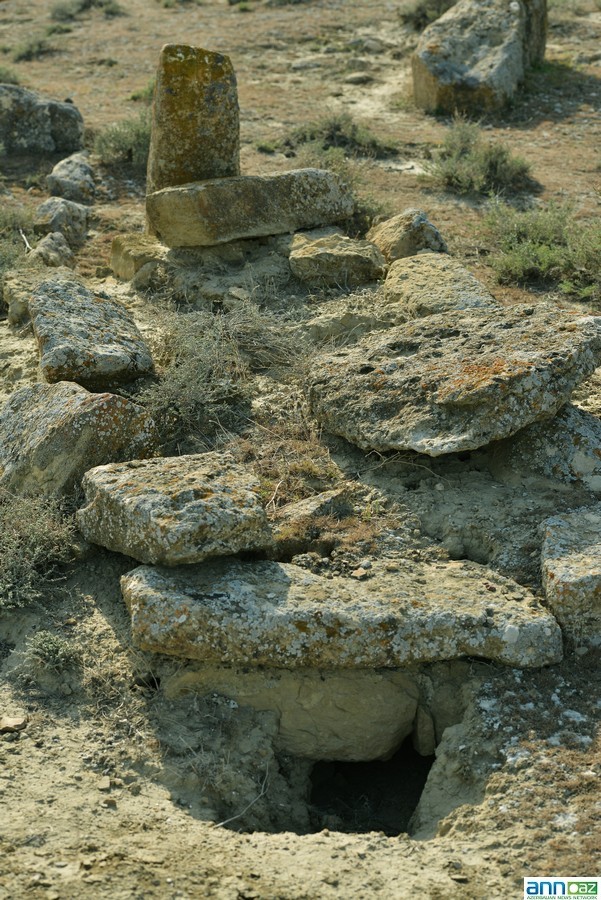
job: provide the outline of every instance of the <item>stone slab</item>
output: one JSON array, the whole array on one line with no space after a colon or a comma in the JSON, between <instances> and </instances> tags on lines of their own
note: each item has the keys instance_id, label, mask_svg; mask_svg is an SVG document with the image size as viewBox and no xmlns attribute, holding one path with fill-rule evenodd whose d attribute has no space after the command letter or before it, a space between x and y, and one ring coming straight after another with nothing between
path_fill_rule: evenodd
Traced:
<instances>
[{"instance_id":1,"label":"stone slab","mask_svg":"<svg viewBox=\"0 0 601 900\"><path fill-rule=\"evenodd\" d=\"M455 562L438 566L413 563L393 574L375 571L365 583L341 577L331 581L292 564L223 560L175 569L140 567L122 577L122 595L131 614L133 642L137 648L210 663L288 668L394 668L416 663L476 656L523 668L557 662L562 654L560 629L552 616L522 587L477 565Z\"/></svg>"},{"instance_id":2,"label":"stone slab","mask_svg":"<svg viewBox=\"0 0 601 900\"><path fill-rule=\"evenodd\" d=\"M354 204L350 189L332 172L315 169L301 169L268 176L245 176L217 179L167 188L149 194L146 199L147 217L153 233L164 243L171 247L211 246L239 239L288 233L299 229L331 224L343 220L352 213Z\"/></svg>"},{"instance_id":3,"label":"stone slab","mask_svg":"<svg viewBox=\"0 0 601 900\"><path fill-rule=\"evenodd\" d=\"M291 248L289 259L290 268L294 276L303 282L316 285L338 285L355 286L378 280L386 273L386 262L378 248L368 241L354 240L346 236L333 234L312 241L300 234L295 236Z\"/></svg>"},{"instance_id":4,"label":"stone slab","mask_svg":"<svg viewBox=\"0 0 601 900\"><path fill-rule=\"evenodd\" d=\"M40 366L44 379L49 382L73 381L95 391L133 380L153 370L152 357L130 313L122 304L105 295L94 294L78 281L48 279L37 286L29 303L29 309L40 354Z\"/></svg>"},{"instance_id":5,"label":"stone slab","mask_svg":"<svg viewBox=\"0 0 601 900\"><path fill-rule=\"evenodd\" d=\"M176 457L127 462L95 468L86 474L83 484L87 505L77 512L77 522L86 539L144 562L173 566L196 563L211 557L264 549L272 544L272 535L258 494L259 482L249 471L236 463L230 455L222 453L206 453Z\"/></svg>"},{"instance_id":6,"label":"stone slab","mask_svg":"<svg viewBox=\"0 0 601 900\"><path fill-rule=\"evenodd\" d=\"M433 456L478 448L510 435L532 422L552 417L569 399L573 390L601 363L601 319L542 306L481 309L434 315L364 338L354 346L316 356L309 378L309 397L312 410L324 427L364 449L383 451L410 449Z\"/></svg>"}]
</instances>

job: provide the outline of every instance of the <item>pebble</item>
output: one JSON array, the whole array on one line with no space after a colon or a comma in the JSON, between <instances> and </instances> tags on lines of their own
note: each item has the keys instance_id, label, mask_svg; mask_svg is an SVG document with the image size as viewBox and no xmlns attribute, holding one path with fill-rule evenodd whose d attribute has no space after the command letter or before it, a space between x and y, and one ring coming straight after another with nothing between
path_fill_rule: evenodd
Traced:
<instances>
[{"instance_id":1,"label":"pebble","mask_svg":"<svg viewBox=\"0 0 601 900\"><path fill-rule=\"evenodd\" d=\"M0 720L0 734L10 734L22 731L26 726L28 721L27 717L17 717L3 716Z\"/></svg>"}]
</instances>

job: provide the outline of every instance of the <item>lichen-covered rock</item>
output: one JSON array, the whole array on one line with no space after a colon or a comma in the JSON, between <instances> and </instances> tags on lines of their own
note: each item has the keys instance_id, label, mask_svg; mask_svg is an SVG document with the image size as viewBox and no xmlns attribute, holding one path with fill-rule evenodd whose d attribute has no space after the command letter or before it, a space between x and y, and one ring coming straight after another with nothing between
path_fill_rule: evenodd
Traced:
<instances>
[{"instance_id":1,"label":"lichen-covered rock","mask_svg":"<svg viewBox=\"0 0 601 900\"><path fill-rule=\"evenodd\" d=\"M239 114L236 79L230 57L204 49L183 44L167 44L161 50L154 94L152 129L147 175L147 193L169 187L208 179L221 178L239 175Z\"/></svg>"},{"instance_id":2,"label":"lichen-covered rock","mask_svg":"<svg viewBox=\"0 0 601 900\"><path fill-rule=\"evenodd\" d=\"M128 382L153 370L152 357L128 310L120 303L105 296L96 295L78 281L56 280L48 278L36 287L28 305L40 354L40 369L47 382L72 381L94 390L101 390L116 384Z\"/></svg>"},{"instance_id":3,"label":"lichen-covered rock","mask_svg":"<svg viewBox=\"0 0 601 900\"><path fill-rule=\"evenodd\" d=\"M40 204L36 211L33 225L34 231L38 234L44 234L60 232L64 235L71 247L78 248L85 240L87 231L88 209L83 205L63 198L53 197Z\"/></svg>"},{"instance_id":4,"label":"lichen-covered rock","mask_svg":"<svg viewBox=\"0 0 601 900\"><path fill-rule=\"evenodd\" d=\"M211 663L288 668L394 668L416 663L475 656L522 667L538 666L558 661L562 654L560 629L553 618L526 589L477 565L458 562L435 566L413 562L394 574L376 572L365 583L341 577L331 581L292 564L224 560L173 569L142 566L122 577L122 592L131 615L133 642L138 648Z\"/></svg>"},{"instance_id":5,"label":"lichen-covered rock","mask_svg":"<svg viewBox=\"0 0 601 900\"><path fill-rule=\"evenodd\" d=\"M168 252L168 248L153 237L149 235L138 233L116 235L112 242L110 264L115 276L130 281L146 264L162 261Z\"/></svg>"},{"instance_id":6,"label":"lichen-covered rock","mask_svg":"<svg viewBox=\"0 0 601 900\"><path fill-rule=\"evenodd\" d=\"M45 261L33 258L33 254L29 254L22 268L10 270L5 274L2 282L3 300L8 312L8 322L12 325L19 324L29 317L29 302L36 288L42 283L48 280L49 276ZM79 281L78 276L67 267L58 267L52 272L51 276L54 283Z\"/></svg>"},{"instance_id":7,"label":"lichen-covered rock","mask_svg":"<svg viewBox=\"0 0 601 900\"><path fill-rule=\"evenodd\" d=\"M46 266L54 268L67 267L73 268L75 264L75 258L72 250L62 232L54 232L44 236L38 243L35 248L29 256L28 262L31 263L38 261Z\"/></svg>"},{"instance_id":8,"label":"lichen-covered rock","mask_svg":"<svg viewBox=\"0 0 601 900\"><path fill-rule=\"evenodd\" d=\"M329 520L334 521L352 515L353 509L350 490L346 487L342 487L288 504L276 510L273 523L274 548L270 558L277 559L289 559L295 555L306 551L311 543L311 534L318 523Z\"/></svg>"},{"instance_id":9,"label":"lichen-covered rock","mask_svg":"<svg viewBox=\"0 0 601 900\"><path fill-rule=\"evenodd\" d=\"M501 442L493 448L492 461L496 471L501 471L506 479L512 475L521 480L523 473L530 472L553 480L580 485L589 490L601 493L601 421L598 417L575 406L567 403L553 419L532 424L505 441Z\"/></svg>"},{"instance_id":10,"label":"lichen-covered rock","mask_svg":"<svg viewBox=\"0 0 601 900\"><path fill-rule=\"evenodd\" d=\"M406 320L449 311L476 308L496 307L497 303L481 282L476 279L459 261L445 254L425 253L405 259L396 260L391 266L383 287L384 306L393 305L400 310L404 310Z\"/></svg>"},{"instance_id":11,"label":"lichen-covered rock","mask_svg":"<svg viewBox=\"0 0 601 900\"><path fill-rule=\"evenodd\" d=\"M578 645L601 646L601 503L589 508L584 508L545 520L542 527L544 538L542 550L542 565L543 585L547 604L568 636Z\"/></svg>"},{"instance_id":12,"label":"lichen-covered rock","mask_svg":"<svg viewBox=\"0 0 601 900\"><path fill-rule=\"evenodd\" d=\"M355 286L380 279L385 273L386 261L376 246L368 241L355 240L343 235L333 234L314 240L307 239L302 235L296 235L291 247L289 262L293 275L303 282L318 285L340 285Z\"/></svg>"},{"instance_id":13,"label":"lichen-covered rock","mask_svg":"<svg viewBox=\"0 0 601 900\"><path fill-rule=\"evenodd\" d=\"M210 246L238 239L288 233L300 229L335 223L344 219L353 212L353 199L348 187L332 172L314 169L302 169L268 176L243 176L217 179L168 188L149 194L146 199L147 216L152 230L162 242L172 247Z\"/></svg>"},{"instance_id":14,"label":"lichen-covered rock","mask_svg":"<svg viewBox=\"0 0 601 900\"><path fill-rule=\"evenodd\" d=\"M85 472L92 467L113 461L150 456L154 453L158 442L154 424L144 409L128 400L109 393L93 394L76 384L64 382L54 385L37 384L19 389L13 393L0 412L0 485L4 489L17 494L32 494L49 495L69 493L77 487Z\"/></svg>"},{"instance_id":15,"label":"lichen-covered rock","mask_svg":"<svg viewBox=\"0 0 601 900\"><path fill-rule=\"evenodd\" d=\"M62 160L54 166L53 170L46 178L47 187L51 195L62 197L69 200L82 203L90 202L94 199L95 189L93 170L89 162L89 154L86 152L74 154Z\"/></svg>"},{"instance_id":16,"label":"lichen-covered rock","mask_svg":"<svg viewBox=\"0 0 601 900\"><path fill-rule=\"evenodd\" d=\"M372 227L367 235L367 239L377 246L388 263L401 258L412 256L423 250L430 250L434 252L447 253L447 245L439 231L428 219L425 213L418 209L408 208L400 214Z\"/></svg>"},{"instance_id":17,"label":"lichen-covered rock","mask_svg":"<svg viewBox=\"0 0 601 900\"><path fill-rule=\"evenodd\" d=\"M196 563L211 557L234 554L238 552L264 549L271 544L272 536L258 493L259 484L256 478L226 453L207 453L170 458L164 458L102 466L86 473L83 483L87 505L77 513L78 524L86 539L144 562L173 566Z\"/></svg>"},{"instance_id":18,"label":"lichen-covered rock","mask_svg":"<svg viewBox=\"0 0 601 900\"><path fill-rule=\"evenodd\" d=\"M480 113L502 107L512 96L530 66L544 59L547 24L546 0L461 0L424 30L412 59L415 104L427 110L454 113L461 111Z\"/></svg>"},{"instance_id":19,"label":"lichen-covered rock","mask_svg":"<svg viewBox=\"0 0 601 900\"><path fill-rule=\"evenodd\" d=\"M388 450L413 450L433 456L477 448L510 435L534 421L552 417L568 400L574 388L598 367L601 361L601 318L583 317L551 307L539 306L472 310L430 316L363 339L355 346L316 356L309 380L309 398L314 414L326 428L365 449Z\"/></svg>"},{"instance_id":20,"label":"lichen-covered rock","mask_svg":"<svg viewBox=\"0 0 601 900\"><path fill-rule=\"evenodd\" d=\"M20 86L9 84L0 84L0 133L5 152L15 154L26 152L35 153L53 153L63 151L72 152L80 149L83 145L83 120L81 114L73 104L44 98L37 94Z\"/></svg>"}]
</instances>

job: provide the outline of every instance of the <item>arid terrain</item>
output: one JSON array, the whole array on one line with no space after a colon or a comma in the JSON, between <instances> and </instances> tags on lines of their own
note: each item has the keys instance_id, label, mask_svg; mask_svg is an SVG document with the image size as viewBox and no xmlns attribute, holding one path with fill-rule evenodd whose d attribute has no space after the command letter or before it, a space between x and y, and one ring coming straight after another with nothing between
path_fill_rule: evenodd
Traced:
<instances>
[{"instance_id":1,"label":"arid terrain","mask_svg":"<svg viewBox=\"0 0 601 900\"><path fill-rule=\"evenodd\" d=\"M0 736L0 898L80 898L218 898L222 900L400 900L404 898L520 898L524 876L599 876L601 807L600 674L598 651L575 639L566 640L562 662L538 669L518 669L475 658L433 663L432 678L448 685L449 723L418 812L410 819L430 765L413 754L401 759L399 796L405 817L386 812L387 777L366 770L338 805L308 797L310 765L277 753L274 716L247 708L218 691L171 694L165 689L188 672L182 660L135 650L118 580L138 563L76 538L75 558L47 588L47 595L23 609L0 609L0 715L23 722ZM488 258L495 248L483 222L489 198L482 194L456 195L425 176L453 121L425 114L412 103L410 57L419 35L401 16L409 4L387 0L316 0L277 2L120 0L122 15L107 15L99 5L58 21L43 0L0 0L0 65L12 69L22 86L61 101L69 97L84 117L87 147L108 125L138 115L164 43L190 43L230 55L239 83L242 174L278 172L315 162L290 149L295 128L346 113L393 149L381 159L363 155L351 162L355 190L374 216L391 216L413 206L423 210L444 236L450 250L503 305L548 303L594 313L599 307L544 284L500 284ZM369 579L371 567L469 560L526 585L540 597L538 525L557 510L598 502L598 495L552 487L526 474L498 475L484 453L456 454L451 461L363 452L308 422L301 395L302 359L291 376L263 369L252 376L253 431L232 425L232 438L211 435L211 448L230 446L261 475L267 510L345 483L354 484L352 528L326 541L306 539L295 561L330 578L350 572ZM508 110L478 121L485 138L504 144L531 165L529 187L507 197L516 207L570 202L576 222L593 223L601 213L601 8L598 0L550 0L546 62L529 76ZM126 304L153 348L159 348L162 323L198 286L170 271L157 283L129 284L110 273L110 250L114 236L144 230L144 178L127 164L105 165L92 155L97 187L86 241L77 254L75 272ZM281 280L281 268L253 267L262 250L258 243L232 296L250 297L286 334L346 294L343 289L311 294ZM33 210L48 196L44 178L60 158L6 156L0 160L0 205ZM0 320L0 398L39 380L35 343L28 325L13 326ZM39 631L58 635L73 657L45 666L31 654L31 640ZM579 406L601 416L599 369L575 396ZM463 549L452 552L447 524L461 506ZM342 784L352 776L326 769L322 777ZM199 450L182 435L173 453ZM211 282L232 275L227 257ZM385 781L376 801L370 791L379 777ZM405 797L405 784L415 781L417 796Z\"/></svg>"}]
</instances>

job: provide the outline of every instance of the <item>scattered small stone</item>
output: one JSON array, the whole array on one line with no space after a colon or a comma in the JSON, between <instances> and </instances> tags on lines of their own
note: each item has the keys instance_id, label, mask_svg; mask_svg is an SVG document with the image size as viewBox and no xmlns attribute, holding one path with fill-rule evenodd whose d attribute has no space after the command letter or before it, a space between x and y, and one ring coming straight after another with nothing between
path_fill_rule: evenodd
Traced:
<instances>
[{"instance_id":1,"label":"scattered small stone","mask_svg":"<svg viewBox=\"0 0 601 900\"><path fill-rule=\"evenodd\" d=\"M97 785L97 789L102 792L107 792L111 790L111 778L108 776L104 776L98 781Z\"/></svg>"},{"instance_id":2,"label":"scattered small stone","mask_svg":"<svg viewBox=\"0 0 601 900\"><path fill-rule=\"evenodd\" d=\"M27 727L28 719L26 716L4 716L0 718L0 734L8 734L21 732Z\"/></svg>"}]
</instances>

